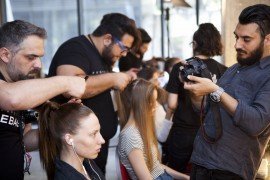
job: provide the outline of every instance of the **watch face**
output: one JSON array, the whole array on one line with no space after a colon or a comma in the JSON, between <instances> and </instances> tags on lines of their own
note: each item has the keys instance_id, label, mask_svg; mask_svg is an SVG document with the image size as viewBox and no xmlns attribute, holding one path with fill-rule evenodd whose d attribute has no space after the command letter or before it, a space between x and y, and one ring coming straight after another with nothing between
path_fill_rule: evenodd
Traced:
<instances>
[{"instance_id":1,"label":"watch face","mask_svg":"<svg viewBox=\"0 0 270 180\"><path fill-rule=\"evenodd\" d=\"M211 93L210 96L211 100L215 102L219 102L220 100L220 96L214 93Z\"/></svg>"}]
</instances>

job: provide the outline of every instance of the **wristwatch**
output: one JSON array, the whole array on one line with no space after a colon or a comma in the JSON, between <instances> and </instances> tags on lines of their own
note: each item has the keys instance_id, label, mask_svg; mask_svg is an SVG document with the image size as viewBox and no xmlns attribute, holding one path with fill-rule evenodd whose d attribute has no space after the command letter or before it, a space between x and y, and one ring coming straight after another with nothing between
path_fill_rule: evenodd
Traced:
<instances>
[{"instance_id":1,"label":"wristwatch","mask_svg":"<svg viewBox=\"0 0 270 180\"><path fill-rule=\"evenodd\" d=\"M220 102L220 98L222 94L224 91L224 89L220 87L217 89L217 90L211 93L210 94L210 99L214 102Z\"/></svg>"}]
</instances>

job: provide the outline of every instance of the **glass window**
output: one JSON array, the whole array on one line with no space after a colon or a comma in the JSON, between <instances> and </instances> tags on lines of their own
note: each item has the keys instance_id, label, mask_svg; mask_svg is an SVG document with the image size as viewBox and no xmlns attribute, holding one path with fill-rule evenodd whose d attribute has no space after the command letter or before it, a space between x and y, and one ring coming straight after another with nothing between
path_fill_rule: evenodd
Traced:
<instances>
[{"instance_id":1,"label":"glass window","mask_svg":"<svg viewBox=\"0 0 270 180\"><path fill-rule=\"evenodd\" d=\"M78 20L77 5L77 1L71 0L11 0L6 0L11 5L11 9L14 19L22 19L30 22L45 28L48 33L48 37L46 45L46 53L43 59L44 71L47 72L52 58L58 47L66 40L79 34L78 29L79 24ZM160 0L81 0L82 13L80 13L82 16L80 25L82 34L90 34L97 27L104 14L114 12L123 13L136 21L137 26L145 29L152 38L149 49L145 55L143 60L148 60L154 56L157 57L161 57L161 19ZM172 4L168 3L164 3L164 9L168 7L169 9L169 19L167 22L164 18L164 56L177 57L185 59L192 56L192 47L189 45L192 40L192 36L195 30L197 29L195 4L196 0L187 0L185 1L191 5L191 8L181 7L172 7ZM212 22L220 31L221 27L221 0L200 0L199 23ZM170 42L170 46L168 48L168 39ZM169 29L169 39L168 38L168 33L167 29ZM164 16L167 14L164 10ZM168 49L169 48L170 52L168 55Z\"/></svg>"},{"instance_id":2,"label":"glass window","mask_svg":"<svg viewBox=\"0 0 270 180\"><path fill-rule=\"evenodd\" d=\"M17 19L25 20L46 29L48 37L46 41L45 55L42 60L43 62L43 69L45 73L47 73L52 58L57 49L63 42L72 37L78 35L78 29L77 6L76 1L72 0L45 0L47 1L39 0L10 0L12 14L14 19ZM9 21L13 20L13 19L9 19Z\"/></svg>"}]
</instances>

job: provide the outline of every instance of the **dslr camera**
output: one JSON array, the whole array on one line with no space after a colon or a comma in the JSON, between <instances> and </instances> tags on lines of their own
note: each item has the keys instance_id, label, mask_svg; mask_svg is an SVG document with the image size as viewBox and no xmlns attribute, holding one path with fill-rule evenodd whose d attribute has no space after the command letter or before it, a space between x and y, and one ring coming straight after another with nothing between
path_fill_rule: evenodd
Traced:
<instances>
[{"instance_id":1,"label":"dslr camera","mask_svg":"<svg viewBox=\"0 0 270 180\"><path fill-rule=\"evenodd\" d=\"M196 57L193 57L186 60L187 64L182 66L180 66L180 77L182 81L189 82L190 80L186 77L189 75L191 75L201 77L206 77L205 72L205 71L209 72L205 63L200 59Z\"/></svg>"}]
</instances>

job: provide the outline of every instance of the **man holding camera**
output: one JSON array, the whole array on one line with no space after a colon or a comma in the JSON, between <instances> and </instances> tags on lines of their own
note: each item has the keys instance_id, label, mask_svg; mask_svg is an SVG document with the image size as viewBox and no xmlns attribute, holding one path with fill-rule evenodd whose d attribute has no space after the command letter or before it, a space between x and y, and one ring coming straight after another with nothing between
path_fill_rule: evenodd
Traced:
<instances>
[{"instance_id":1,"label":"man holding camera","mask_svg":"<svg viewBox=\"0 0 270 180\"><path fill-rule=\"evenodd\" d=\"M184 88L191 91L196 96L200 96L209 95L210 99L219 107L220 112L222 129L220 138L214 143L209 142L207 137L213 138L217 135L217 130L213 111L208 109L203 125L198 133L194 143L194 148L191 159L193 163L193 167L191 179L254 179L269 140L270 128L269 130L270 118L270 27L270 6L259 4L245 8L241 13L239 17L239 21L234 32L236 39L235 48L237 52L237 59L238 63L229 68L221 78L216 85L210 79L192 76L187 77L194 83L185 83Z\"/></svg>"},{"instance_id":2,"label":"man holding camera","mask_svg":"<svg viewBox=\"0 0 270 180\"><path fill-rule=\"evenodd\" d=\"M33 139L37 139L37 133L33 130L24 133L25 124L22 111L33 108L39 105L57 95L64 93L69 97L79 98L83 95L85 88L85 81L83 78L77 77L60 76L51 78L41 79L32 79L40 72L41 66L41 62L40 58L44 55L44 41L46 37L46 31L42 28L36 26L27 22L18 20L3 24L0 28L0 100L0 179L11 180L21 180L24 176L24 157L25 149L33 149L33 146L37 147L37 143L32 143Z\"/></svg>"},{"instance_id":3,"label":"man holding camera","mask_svg":"<svg viewBox=\"0 0 270 180\"><path fill-rule=\"evenodd\" d=\"M187 166L189 162L193 148L193 143L197 132L201 124L200 119L200 111L194 107L194 103L192 100L190 92L184 89L184 83L179 81L180 70L183 66L182 62L174 65L170 74L170 78L166 89L169 93L168 100L168 110L166 116L169 120L171 111L174 111L173 120L172 118L173 124L168 141L168 166L180 172L188 173ZM207 67L211 74L210 77L215 83L218 80L227 68L210 57L222 55L222 50L221 35L214 25L210 23L203 23L205 24L200 24L198 30L194 33L192 42L193 48L193 53L194 57L189 60L190 65L185 67L193 67L195 68L186 69L186 71L196 73L195 71L202 69L200 68L201 62Z\"/></svg>"}]
</instances>

